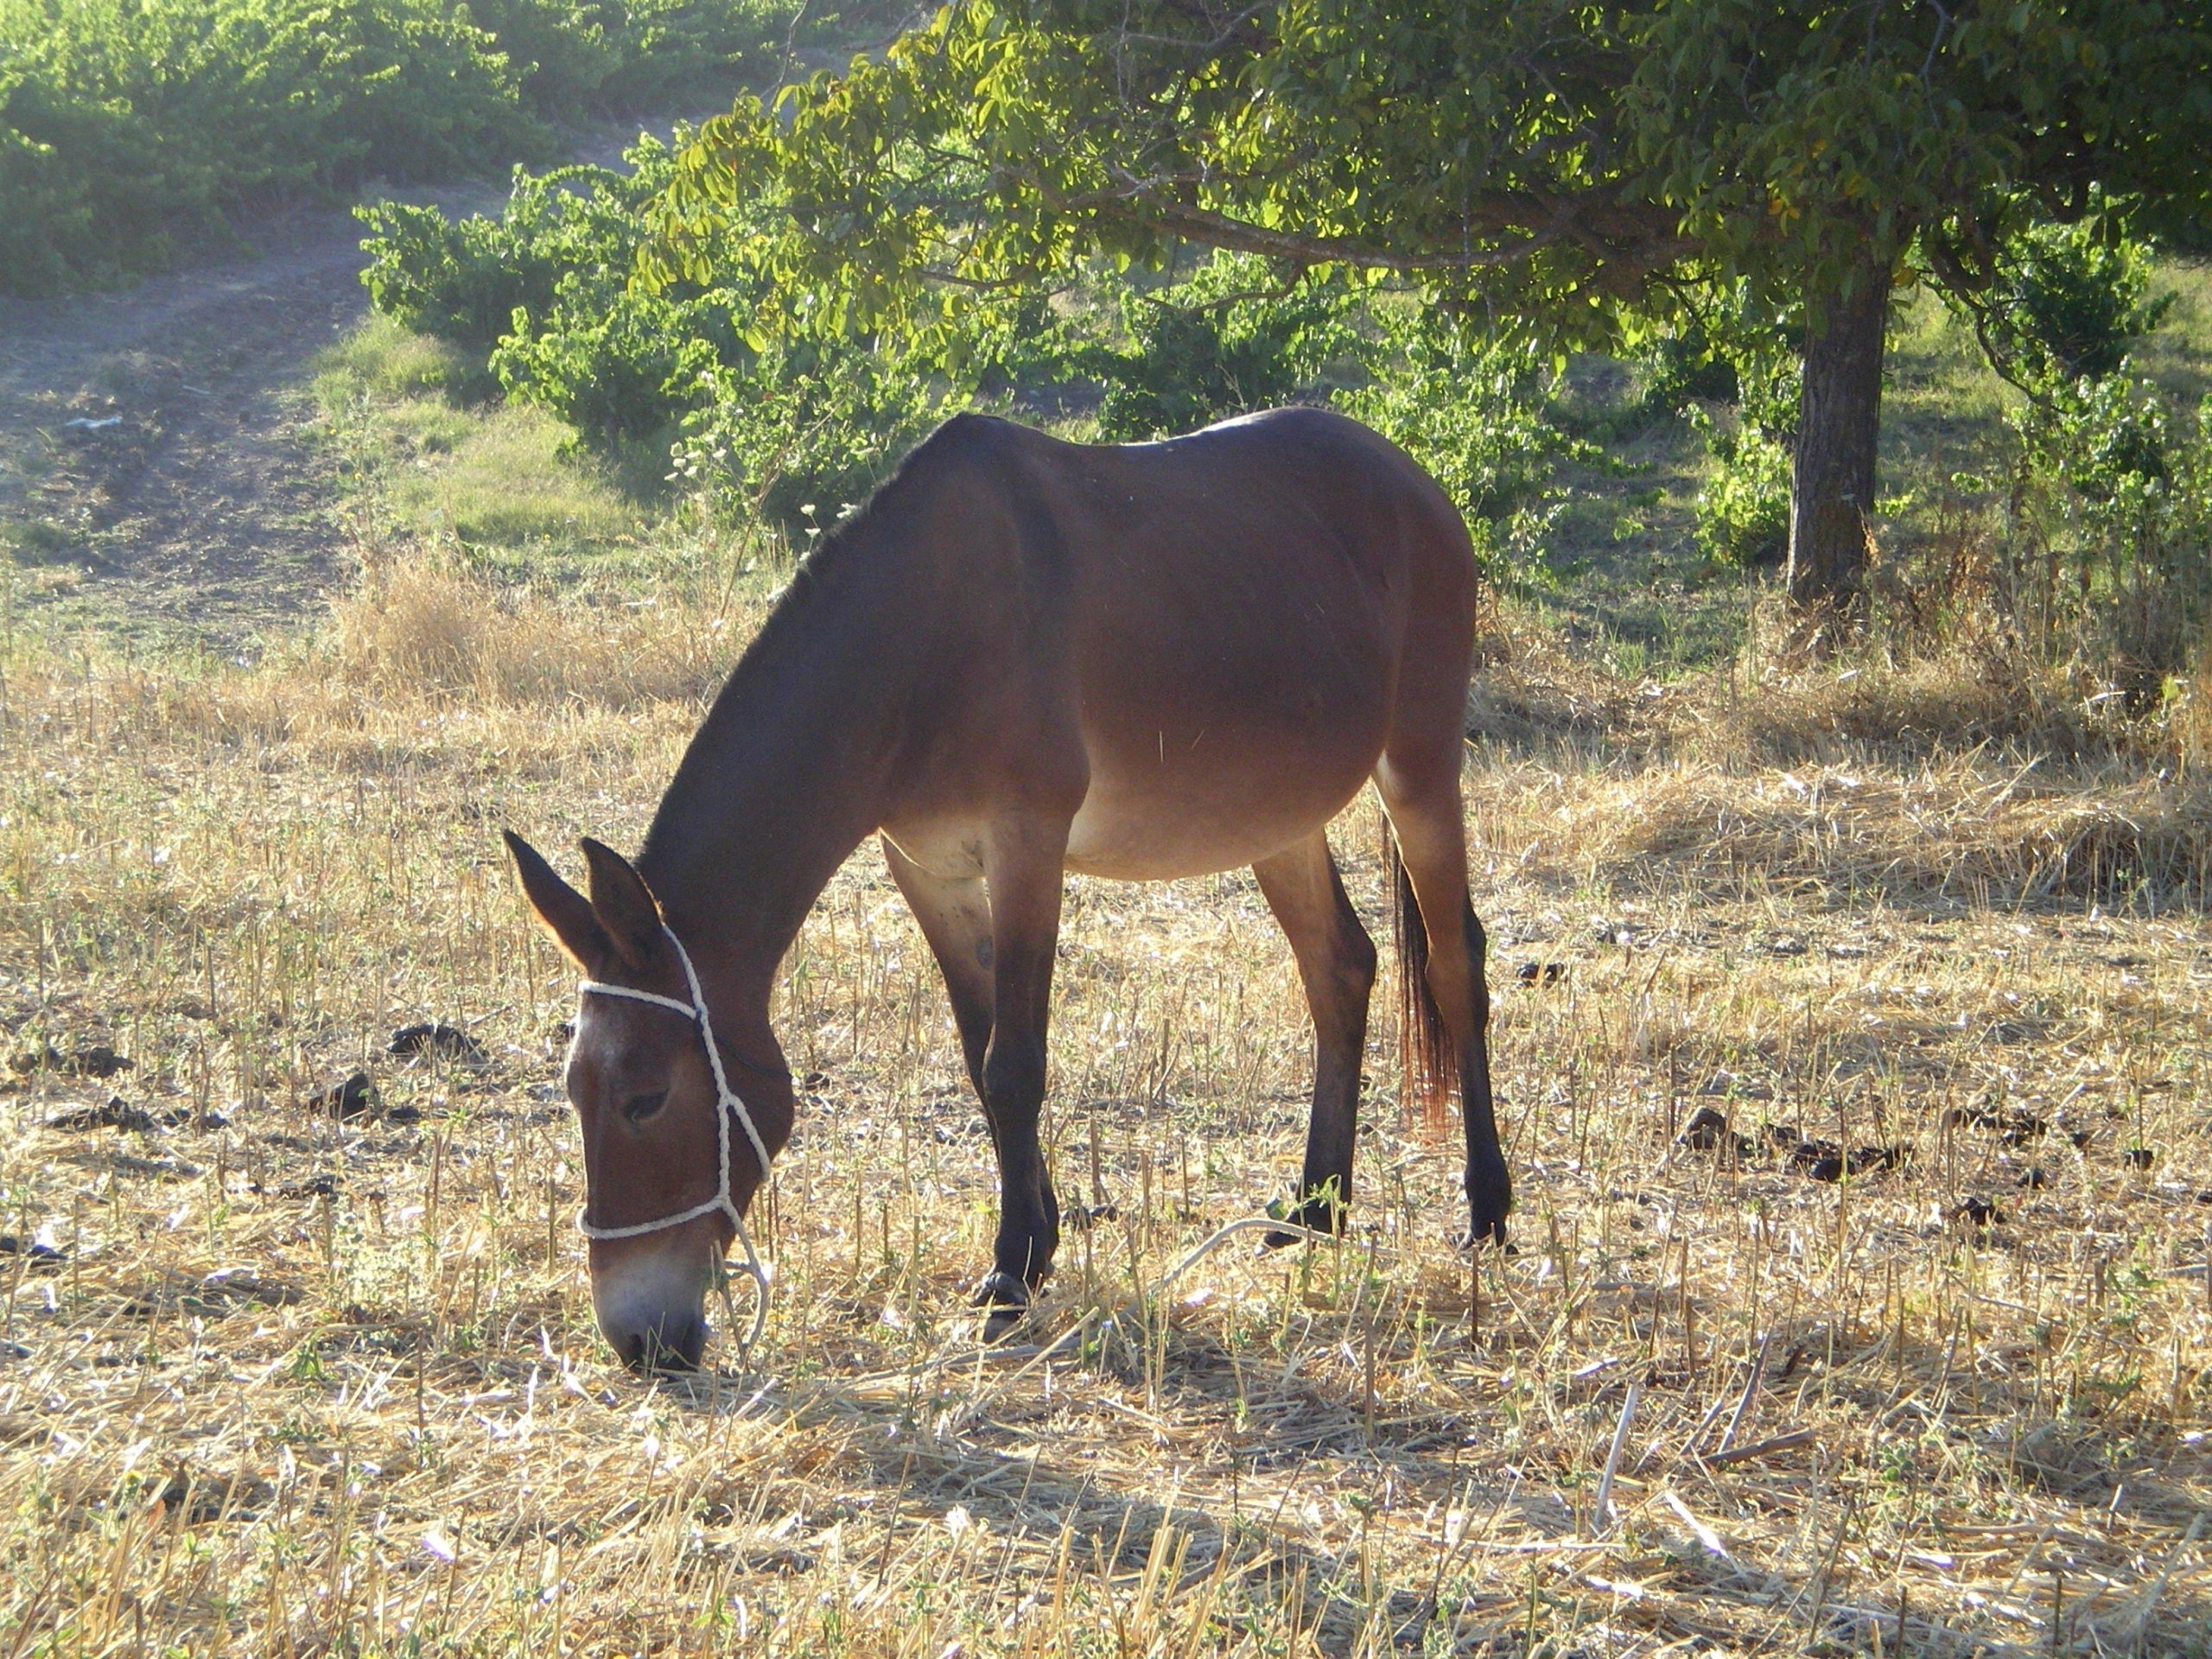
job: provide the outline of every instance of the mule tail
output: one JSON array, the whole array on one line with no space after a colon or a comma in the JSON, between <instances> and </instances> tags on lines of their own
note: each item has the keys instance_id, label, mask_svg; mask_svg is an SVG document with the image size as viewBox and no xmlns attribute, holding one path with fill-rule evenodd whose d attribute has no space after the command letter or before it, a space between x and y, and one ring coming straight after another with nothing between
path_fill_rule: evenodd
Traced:
<instances>
[{"instance_id":1,"label":"mule tail","mask_svg":"<svg viewBox=\"0 0 2212 1659\"><path fill-rule=\"evenodd\" d=\"M1417 1104L1422 1124L1430 1135L1441 1136L1448 1124L1450 1102L1458 1080L1457 1051L1428 978L1429 934L1393 832L1386 823L1383 832L1386 858L1395 893L1392 929L1399 966L1399 1035L1403 1069L1402 1111L1409 1124Z\"/></svg>"}]
</instances>

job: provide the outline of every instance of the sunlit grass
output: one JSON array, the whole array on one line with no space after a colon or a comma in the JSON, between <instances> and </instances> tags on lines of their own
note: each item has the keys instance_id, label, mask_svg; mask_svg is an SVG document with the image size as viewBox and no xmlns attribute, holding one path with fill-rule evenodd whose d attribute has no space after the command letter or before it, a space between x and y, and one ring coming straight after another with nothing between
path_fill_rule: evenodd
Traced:
<instances>
[{"instance_id":1,"label":"sunlit grass","mask_svg":"<svg viewBox=\"0 0 2212 1659\"><path fill-rule=\"evenodd\" d=\"M1241 1236L1169 1278L1198 1242L1284 1190L1302 1135L1309 1038L1286 950L1245 874L1148 888L1073 882L1058 977L1047 1141L1063 1199L1102 1213L1066 1238L1053 1296L1002 1354L982 1356L964 1294L988 1260L995 1179L928 956L872 849L836 879L786 965L776 1019L808 1097L760 1228L781 1281L764 1348L685 1383L640 1384L613 1367L591 1327L576 1236L580 1156L556 1076L572 978L519 913L495 830L634 842L766 578L734 574L724 607L666 591L639 613L401 563L349 600L317 642L258 665L125 663L18 634L0 683L0 1228L65 1258L0 1255L0 1632L37 1651L569 1651L1643 1654L1665 1643L1910 1652L2198 1651L2212 1607L2206 1425L2212 1321L2203 1277L2212 938L2184 891L2065 863L2081 810L2199 812L2193 785L2124 798L2120 748L2030 768L2002 740L1891 737L1943 684L1839 667L1738 691L1710 678L1660 696L1529 645L1486 684L1468 779L1478 888L1494 938L1498 1075L1521 1195L1516 1255L1470 1267L1449 1245L1458 1156L1400 1123L1390 1033L1376 1021L1353 1236L1344 1246L1257 1256ZM1909 1160L1839 1184L1675 1144L1703 1107L1760 1141L1773 1125ZM387 1034L420 1018L462 1023L486 1048L482 1065L396 1059ZM1356 902L1382 931L1375 809L1360 802L1337 829ZM450 619L488 606L567 676L454 636ZM589 693L636 645L652 635L693 678ZM387 1116L335 1123L307 1103L365 1065ZM154 1117L146 1130L60 1125L114 1094ZM67 1075L72 1058L105 1042L136 1064L106 1080ZM2035 1119L2012 1145L1972 1110ZM1986 1231L1951 1216L1970 1197L2002 1214ZM1634 1389L1606 1510L1597 1489Z\"/></svg>"},{"instance_id":2,"label":"sunlit grass","mask_svg":"<svg viewBox=\"0 0 2212 1659\"><path fill-rule=\"evenodd\" d=\"M512 576L575 580L632 570L667 515L668 503L627 483L579 452L572 431L552 416L525 403L496 401L497 387L460 352L376 317L323 356L313 386L327 441L338 446L384 537L446 543L475 562Z\"/></svg>"},{"instance_id":3,"label":"sunlit grass","mask_svg":"<svg viewBox=\"0 0 2212 1659\"><path fill-rule=\"evenodd\" d=\"M966 1293L988 1261L996 1178L928 954L872 848L833 881L786 963L775 1020L804 1093L798 1134L757 1215L780 1287L762 1347L686 1381L644 1384L614 1367L592 1326L577 1236L582 1157L556 1081L574 978L521 914L496 831L514 825L566 860L578 832L632 847L715 683L766 608L773 562L624 496L539 416L471 404L438 348L376 325L330 359L318 395L354 479L365 569L325 616L253 664L143 655L0 619L0 1652L582 1653L1649 1656L1656 1653L2204 1654L2212 1618L2211 1503L2212 936L2212 717L2193 693L2141 721L2059 670L1988 652L1785 664L1758 610L1721 645L1508 604L1470 709L1469 823L1497 998L1497 1071L1520 1200L1512 1256L1459 1255L1458 1154L1401 1122L1389 982L1378 988L1352 1236L1344 1245L1257 1255L1247 1234L1192 1252L1284 1190L1299 1163L1311 1041L1287 951L1246 874L1147 888L1072 880L1058 967L1046 1142L1071 1225L1051 1297L1010 1344L985 1354ZM1679 432L1609 508L1646 553L1681 519ZM1362 799L1335 829L1355 903L1387 935L1376 809ZM1900 359L1933 408L1961 366L1949 323L1916 313ZM1831 1185L1772 1152L1785 1132L1900 1158ZM464 1026L481 1063L395 1058L391 1031L422 1019ZM313 1103L356 1069L373 1075L379 1112L336 1122ZM1717 1150L1682 1141L1701 1109L1725 1115Z\"/></svg>"}]
</instances>

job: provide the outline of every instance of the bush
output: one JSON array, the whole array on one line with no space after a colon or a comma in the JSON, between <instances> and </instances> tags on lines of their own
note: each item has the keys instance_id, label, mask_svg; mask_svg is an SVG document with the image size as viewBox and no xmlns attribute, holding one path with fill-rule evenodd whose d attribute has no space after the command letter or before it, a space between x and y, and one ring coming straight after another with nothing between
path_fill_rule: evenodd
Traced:
<instances>
[{"instance_id":1,"label":"bush","mask_svg":"<svg viewBox=\"0 0 2212 1659\"><path fill-rule=\"evenodd\" d=\"M1470 520L1478 547L1495 563L1512 543L1527 541L1558 497L1552 480L1561 460L1594 455L1592 446L1570 436L1546 417L1533 353L1522 347L1484 338L1433 307L1379 317L1380 339L1370 348L1376 378L1368 386L1338 396L1336 405L1393 438L1432 474Z\"/></svg>"},{"instance_id":2,"label":"bush","mask_svg":"<svg viewBox=\"0 0 2212 1659\"><path fill-rule=\"evenodd\" d=\"M524 308L515 312L512 330L491 355L490 366L508 394L537 404L575 427L587 442L606 451L657 438L665 443L678 419L709 401L710 370L737 362L744 353L721 295L686 302L609 283L603 276L572 272L557 284L551 309L540 323Z\"/></svg>"},{"instance_id":3,"label":"bush","mask_svg":"<svg viewBox=\"0 0 2212 1659\"><path fill-rule=\"evenodd\" d=\"M1780 563L1787 556L1792 467L1791 451L1755 423L1745 419L1731 429L1700 410L1693 417L1705 432L1715 468L1694 504L1697 545L1712 560L1748 568Z\"/></svg>"},{"instance_id":4,"label":"bush","mask_svg":"<svg viewBox=\"0 0 2212 1659\"><path fill-rule=\"evenodd\" d=\"M2033 225L2008 243L2001 254L1994 288L1970 308L1977 332L1993 367L2032 397L2044 398L2084 378L2099 379L2120 372L2133 342L2155 327L2174 301L2171 294L2152 297L2152 259L2145 246L2088 221L2075 225Z\"/></svg>"},{"instance_id":5,"label":"bush","mask_svg":"<svg viewBox=\"0 0 2212 1659\"><path fill-rule=\"evenodd\" d=\"M1141 441L1185 432L1219 419L1293 401L1353 340L1345 324L1349 298L1340 288L1303 281L1286 294L1265 263L1250 257L1217 254L1184 283L1154 294L1117 284L1113 295L1128 343L1122 347L1100 346L1071 357L1070 366L1095 375L1107 384L1098 417L1101 435L1113 441Z\"/></svg>"},{"instance_id":6,"label":"bush","mask_svg":"<svg viewBox=\"0 0 2212 1659\"><path fill-rule=\"evenodd\" d=\"M0 0L0 288L35 293L145 271L167 261L177 243L219 233L231 210L275 193L357 185L365 177L426 178L543 149L546 130L520 103L513 75L496 41L459 11L431 0Z\"/></svg>"},{"instance_id":7,"label":"bush","mask_svg":"<svg viewBox=\"0 0 2212 1659\"><path fill-rule=\"evenodd\" d=\"M372 233L363 244L371 259L363 276L375 308L412 329L488 354L513 327L518 309L542 315L552 310L563 277L571 272L594 272L602 283L619 283L632 264L642 232L640 209L668 178L674 152L649 135L625 155L630 172L577 166L533 175L518 168L508 202L497 219L478 215L454 221L435 208L384 202L355 210Z\"/></svg>"},{"instance_id":8,"label":"bush","mask_svg":"<svg viewBox=\"0 0 2212 1659\"><path fill-rule=\"evenodd\" d=\"M370 178L410 181L450 176L505 161L542 157L552 145L547 119L728 89L782 42L797 0L482 0L458 7L440 0L0 0L0 290L38 294L143 273L166 264L180 245L221 236L237 211L278 194L352 190Z\"/></svg>"},{"instance_id":9,"label":"bush","mask_svg":"<svg viewBox=\"0 0 2212 1659\"><path fill-rule=\"evenodd\" d=\"M714 518L725 522L755 520L777 527L801 545L835 524L878 483L903 453L950 411L957 399L950 388L913 359L870 343L796 343L768 350L748 368L709 370L702 387L704 407L688 419L676 449L673 474Z\"/></svg>"},{"instance_id":10,"label":"bush","mask_svg":"<svg viewBox=\"0 0 2212 1659\"><path fill-rule=\"evenodd\" d=\"M2063 620L2113 666L2120 686L2139 702L2164 695L2166 679L2197 653L2212 618L2212 398L2189 417L2175 416L2150 389L2123 372L2051 388L2012 417L2023 449L2014 493L2015 591L2026 612L2047 629Z\"/></svg>"},{"instance_id":11,"label":"bush","mask_svg":"<svg viewBox=\"0 0 2212 1659\"><path fill-rule=\"evenodd\" d=\"M361 214L376 230L365 277L377 308L406 327L450 340L485 361L508 397L543 407L569 424L588 448L632 461L640 447L658 445L671 455L671 477L718 519L766 522L800 539L831 523L948 410L951 389L912 357L842 337L752 343L745 336L767 283L742 257L748 227L742 213L727 231L726 285L708 289L681 282L656 291L630 281L651 201L671 173L673 150L647 137L628 154L629 174L579 167L532 178L518 172L509 203L498 217L449 221L434 210L381 205Z\"/></svg>"},{"instance_id":12,"label":"bush","mask_svg":"<svg viewBox=\"0 0 2212 1659\"><path fill-rule=\"evenodd\" d=\"M1707 327L1694 323L1681 331L1662 334L1644 342L1633 356L1644 385L1640 411L1649 416L1680 413L1695 403L1735 404L1740 395L1737 363L1715 343Z\"/></svg>"}]
</instances>

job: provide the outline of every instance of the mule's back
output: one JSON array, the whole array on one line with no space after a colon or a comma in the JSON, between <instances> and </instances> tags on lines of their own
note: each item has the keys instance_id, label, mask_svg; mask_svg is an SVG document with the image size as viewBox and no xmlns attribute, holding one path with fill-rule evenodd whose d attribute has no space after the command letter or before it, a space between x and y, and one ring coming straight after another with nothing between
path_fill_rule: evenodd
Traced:
<instances>
[{"instance_id":1,"label":"mule's back","mask_svg":"<svg viewBox=\"0 0 2212 1659\"><path fill-rule=\"evenodd\" d=\"M1020 706L1021 748L1033 757L1038 721L1082 762L1068 864L1090 873L1146 880L1245 865L1306 834L1351 800L1405 721L1408 690L1456 710L1464 702L1476 575L1465 528L1448 500L1412 460L1367 427L1323 410L1294 409L1248 416L1162 443L1074 446L1007 423L973 421L954 439L977 493L963 568L991 589L973 601Z\"/></svg>"}]
</instances>

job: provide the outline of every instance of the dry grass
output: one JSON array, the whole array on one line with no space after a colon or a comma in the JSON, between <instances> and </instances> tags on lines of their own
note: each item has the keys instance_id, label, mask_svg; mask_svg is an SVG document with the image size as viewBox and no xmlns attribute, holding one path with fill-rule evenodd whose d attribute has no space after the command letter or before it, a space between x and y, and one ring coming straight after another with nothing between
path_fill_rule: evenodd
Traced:
<instances>
[{"instance_id":1,"label":"dry grass","mask_svg":"<svg viewBox=\"0 0 2212 1659\"><path fill-rule=\"evenodd\" d=\"M618 708L702 697L711 691L731 658L733 645L757 626L760 615L728 588L702 601L699 594L572 590L557 596L497 587L454 557L430 554L374 559L363 571L355 588L337 601L324 642L344 680L379 697L439 696L499 706L594 704Z\"/></svg>"},{"instance_id":2,"label":"dry grass","mask_svg":"<svg viewBox=\"0 0 2212 1659\"><path fill-rule=\"evenodd\" d=\"M835 882L788 964L779 1025L811 1095L766 1211L783 1286L762 1351L694 1382L642 1385L613 1367L590 1328L577 1239L578 1149L554 1079L572 988L508 892L495 827L633 839L758 599L629 610L492 594L451 568L392 567L349 601L320 644L260 666L137 666L18 639L0 688L0 1042L12 1059L111 1046L137 1064L106 1081L31 1064L1 1093L0 1505L0 1652L1152 1654L2203 1653L2212 1619L2212 1382L2203 810L2195 775L2092 747L2026 764L2033 735L1885 739L1877 690L1829 673L1649 691L1524 651L1490 682L1470 807L1497 955L1499 1077L1522 1197L1516 1255L1470 1269L1450 1248L1455 1158L1399 1126L1388 1033L1377 1033L1354 1239L1261 1258L1239 1236L1170 1279L1192 1245L1283 1188L1302 1132L1308 1039L1285 950L1244 876L1146 889L1074 884L1061 965L1049 1141L1065 1198L1113 1210L1066 1245L1056 1295L1013 1349L981 1357L963 1293L988 1258L991 1161L923 948L872 851ZM1782 1160L1675 1144L1700 1106L1757 1139L1770 1127L1902 1151L1906 1166L1822 1184ZM393 1027L430 1017L467 1025L483 1063L404 1063L381 1052ZM339 1124L305 1103L358 1065L375 1071L386 1116ZM1370 805L1339 828L1357 899L1381 915ZM153 1116L144 1130L58 1122L114 1094ZM1986 1228L1948 1215L1971 1197L2001 1212Z\"/></svg>"}]
</instances>

